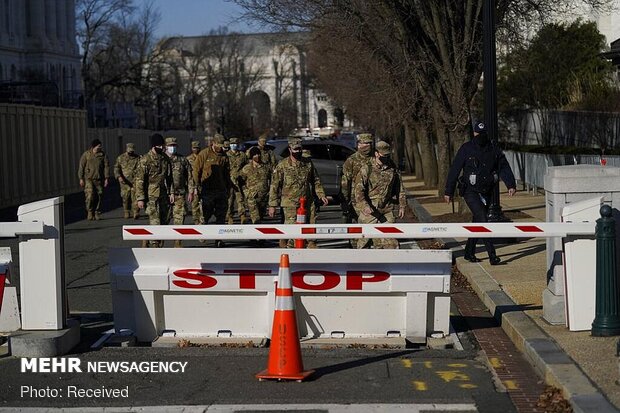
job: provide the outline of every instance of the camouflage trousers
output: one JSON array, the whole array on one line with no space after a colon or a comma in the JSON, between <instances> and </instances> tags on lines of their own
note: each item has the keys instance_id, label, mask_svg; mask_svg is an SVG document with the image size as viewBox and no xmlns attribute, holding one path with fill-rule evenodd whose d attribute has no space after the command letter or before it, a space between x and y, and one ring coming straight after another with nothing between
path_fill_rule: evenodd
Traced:
<instances>
[{"instance_id":1,"label":"camouflage trousers","mask_svg":"<svg viewBox=\"0 0 620 413\"><path fill-rule=\"evenodd\" d=\"M203 219L201 203L200 195L196 195L192 200L192 202L190 203L193 220L194 225L200 225L203 223Z\"/></svg>"},{"instance_id":2,"label":"camouflage trousers","mask_svg":"<svg viewBox=\"0 0 620 413\"><path fill-rule=\"evenodd\" d=\"M204 224L208 224L210 217L214 215L216 220L216 224L225 224L228 205L228 196L227 191L211 191L203 189L201 196L202 207Z\"/></svg>"},{"instance_id":3,"label":"camouflage trousers","mask_svg":"<svg viewBox=\"0 0 620 413\"><path fill-rule=\"evenodd\" d=\"M85 204L87 212L100 214L101 212L103 193L104 186L103 185L103 181L99 180L94 180L86 179L84 188L85 198Z\"/></svg>"},{"instance_id":4,"label":"camouflage trousers","mask_svg":"<svg viewBox=\"0 0 620 413\"><path fill-rule=\"evenodd\" d=\"M185 203L186 195L175 195L174 199L174 203L168 209L168 213L167 222L168 224L172 223L175 225L183 225L185 216Z\"/></svg>"},{"instance_id":5,"label":"camouflage trousers","mask_svg":"<svg viewBox=\"0 0 620 413\"><path fill-rule=\"evenodd\" d=\"M126 184L121 183L120 186L121 196L124 212L130 213L133 215L139 214L139 210L135 198L135 191L134 187Z\"/></svg>"},{"instance_id":6,"label":"camouflage trousers","mask_svg":"<svg viewBox=\"0 0 620 413\"><path fill-rule=\"evenodd\" d=\"M149 225L163 225L167 224L168 220L169 211L171 206L169 202L169 198L167 196L163 196L156 199L151 200L149 199L146 203L146 213L149 219ZM150 247L159 247L163 246L163 241L153 240L148 241Z\"/></svg>"},{"instance_id":7,"label":"camouflage trousers","mask_svg":"<svg viewBox=\"0 0 620 413\"><path fill-rule=\"evenodd\" d=\"M251 220L253 224L257 224L261 223L264 217L267 208L268 202L268 193L256 193L250 192L246 190L246 200Z\"/></svg>"},{"instance_id":8,"label":"camouflage trousers","mask_svg":"<svg viewBox=\"0 0 620 413\"><path fill-rule=\"evenodd\" d=\"M357 249L368 248L372 245L376 249L399 249L399 244L397 239L382 238L372 239L362 238L357 240ZM379 220L375 217L371 215L367 215L362 212L358 211L359 214L358 219L358 223L363 224L380 224ZM395 218L393 213L391 210L383 214L387 223L395 223Z\"/></svg>"},{"instance_id":9,"label":"camouflage trousers","mask_svg":"<svg viewBox=\"0 0 620 413\"><path fill-rule=\"evenodd\" d=\"M240 219L242 225L246 219L245 208L246 210L244 194L241 190L237 190L231 189L229 193L228 200L228 207L226 217L227 222L231 225L235 215L235 206Z\"/></svg>"},{"instance_id":10,"label":"camouflage trousers","mask_svg":"<svg viewBox=\"0 0 620 413\"><path fill-rule=\"evenodd\" d=\"M295 224L297 219L297 207L282 207L282 211L284 218L284 224ZM309 223L313 224L316 223L317 217L317 210L315 205L312 201L309 206L306 210L305 223ZM294 240L289 240L287 245L290 249L294 247ZM308 243L315 240L306 239L306 243Z\"/></svg>"}]
</instances>

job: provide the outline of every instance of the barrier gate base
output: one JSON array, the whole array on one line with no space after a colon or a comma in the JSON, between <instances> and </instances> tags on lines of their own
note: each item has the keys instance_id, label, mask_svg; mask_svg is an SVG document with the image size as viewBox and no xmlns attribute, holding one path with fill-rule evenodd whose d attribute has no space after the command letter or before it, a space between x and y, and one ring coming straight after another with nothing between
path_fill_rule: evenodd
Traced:
<instances>
[{"instance_id":1,"label":"barrier gate base","mask_svg":"<svg viewBox=\"0 0 620 413\"><path fill-rule=\"evenodd\" d=\"M110 250L110 264L115 330L131 329L139 341L152 342L161 336L192 340L221 338L248 340L258 343L270 337L275 298L275 285L280 255L287 252L290 258L299 333L303 339L341 339L368 340L401 338L414 343L424 343L431 333L449 334L451 250L365 250L223 249L193 248L177 249L119 248Z\"/></svg>"}]
</instances>

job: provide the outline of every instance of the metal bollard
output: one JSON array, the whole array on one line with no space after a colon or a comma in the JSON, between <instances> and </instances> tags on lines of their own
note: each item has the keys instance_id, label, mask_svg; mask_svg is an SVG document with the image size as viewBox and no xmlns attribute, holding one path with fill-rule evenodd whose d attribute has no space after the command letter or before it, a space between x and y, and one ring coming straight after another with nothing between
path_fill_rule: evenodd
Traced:
<instances>
[{"instance_id":1,"label":"metal bollard","mask_svg":"<svg viewBox=\"0 0 620 413\"><path fill-rule=\"evenodd\" d=\"M603 205L600 210L601 218L597 220L596 231L596 291L595 318L592 324L592 328L591 332L592 336L611 336L620 335L620 285L616 272L615 238L616 234L615 227L615 219L612 218L612 208L608 205Z\"/></svg>"}]
</instances>

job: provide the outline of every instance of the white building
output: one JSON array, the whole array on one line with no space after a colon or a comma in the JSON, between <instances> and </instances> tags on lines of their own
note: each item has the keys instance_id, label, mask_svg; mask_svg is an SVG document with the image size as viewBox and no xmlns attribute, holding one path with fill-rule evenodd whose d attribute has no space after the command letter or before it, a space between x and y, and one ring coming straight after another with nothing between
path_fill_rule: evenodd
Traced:
<instances>
[{"instance_id":1,"label":"white building","mask_svg":"<svg viewBox=\"0 0 620 413\"><path fill-rule=\"evenodd\" d=\"M76 27L75 0L0 0L0 82L6 83L37 82L45 82L54 85L60 98L64 99L69 92L81 90L80 63L79 51L76 41Z\"/></svg>"}]
</instances>

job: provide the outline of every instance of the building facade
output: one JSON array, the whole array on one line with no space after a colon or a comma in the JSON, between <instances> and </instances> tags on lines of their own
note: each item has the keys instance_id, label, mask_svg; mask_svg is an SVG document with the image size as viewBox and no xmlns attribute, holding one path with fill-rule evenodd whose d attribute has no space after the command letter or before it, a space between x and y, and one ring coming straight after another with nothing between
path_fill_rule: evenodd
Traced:
<instances>
[{"instance_id":1,"label":"building facade","mask_svg":"<svg viewBox=\"0 0 620 413\"><path fill-rule=\"evenodd\" d=\"M73 99L81 88L80 59L76 36L75 0L0 0L0 81L4 86L5 92L9 84L13 86L13 92L25 99L30 99L34 101L22 103L36 103L36 97L23 92L23 89L36 90L38 85L44 90L51 88L51 94L55 94L59 103Z\"/></svg>"}]
</instances>

